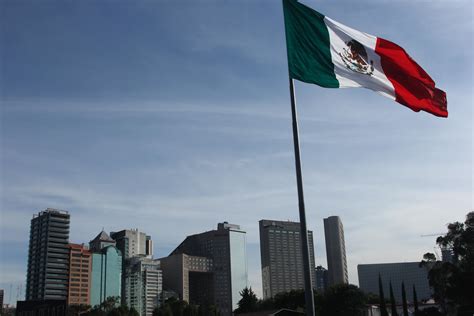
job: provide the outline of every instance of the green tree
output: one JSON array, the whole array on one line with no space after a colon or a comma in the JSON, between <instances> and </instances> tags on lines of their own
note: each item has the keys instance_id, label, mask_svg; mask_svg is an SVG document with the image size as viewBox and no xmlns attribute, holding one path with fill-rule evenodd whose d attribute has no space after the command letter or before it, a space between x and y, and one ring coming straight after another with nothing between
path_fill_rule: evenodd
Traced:
<instances>
[{"instance_id":1,"label":"green tree","mask_svg":"<svg viewBox=\"0 0 474 316\"><path fill-rule=\"evenodd\" d=\"M258 299L256 295L253 291L251 287L246 287L241 291L240 292L241 298L238 303L238 307L235 311L236 314L249 312L254 311L257 309Z\"/></svg>"},{"instance_id":2,"label":"green tree","mask_svg":"<svg viewBox=\"0 0 474 316\"><path fill-rule=\"evenodd\" d=\"M274 304L274 308L285 308L295 310L299 308L304 308L305 304L305 295L304 290L291 290L291 291L284 293L279 293L275 296L273 300Z\"/></svg>"},{"instance_id":3,"label":"green tree","mask_svg":"<svg viewBox=\"0 0 474 316\"><path fill-rule=\"evenodd\" d=\"M408 313L407 299L406 294L405 286L403 280L402 283L402 297L403 311L403 315L405 316L409 316Z\"/></svg>"},{"instance_id":4,"label":"green tree","mask_svg":"<svg viewBox=\"0 0 474 316\"><path fill-rule=\"evenodd\" d=\"M414 311L414 315L417 316L419 315L419 310L417 294L416 289L414 284L413 286L413 295Z\"/></svg>"},{"instance_id":5,"label":"green tree","mask_svg":"<svg viewBox=\"0 0 474 316\"><path fill-rule=\"evenodd\" d=\"M70 316L84 315L89 311L91 310L91 306L89 305L82 304L78 305L69 305L67 308L67 315Z\"/></svg>"},{"instance_id":6,"label":"green tree","mask_svg":"<svg viewBox=\"0 0 474 316\"><path fill-rule=\"evenodd\" d=\"M393 289L391 281L390 282L390 296L391 312L391 316L398 316L396 302L394 296Z\"/></svg>"},{"instance_id":7,"label":"green tree","mask_svg":"<svg viewBox=\"0 0 474 316\"><path fill-rule=\"evenodd\" d=\"M433 290L433 297L440 306L444 314L456 315L460 316L465 315L472 315L474 312L474 211L467 214L465 223L456 222L448 225L448 232L443 236L437 237L436 242L442 248L452 249L454 258L452 262L445 262L437 261L433 254L425 254L420 265L426 267L428 271L428 277L430 286Z\"/></svg>"},{"instance_id":8,"label":"green tree","mask_svg":"<svg viewBox=\"0 0 474 316\"><path fill-rule=\"evenodd\" d=\"M384 295L383 286L381 276L379 273L379 292L380 304L380 308L381 316L388 316L388 313L386 307L386 303Z\"/></svg>"},{"instance_id":9,"label":"green tree","mask_svg":"<svg viewBox=\"0 0 474 316\"><path fill-rule=\"evenodd\" d=\"M340 316L362 316L365 312L367 300L366 296L357 286L349 284L341 284L328 288L326 291L322 302L321 315Z\"/></svg>"}]
</instances>

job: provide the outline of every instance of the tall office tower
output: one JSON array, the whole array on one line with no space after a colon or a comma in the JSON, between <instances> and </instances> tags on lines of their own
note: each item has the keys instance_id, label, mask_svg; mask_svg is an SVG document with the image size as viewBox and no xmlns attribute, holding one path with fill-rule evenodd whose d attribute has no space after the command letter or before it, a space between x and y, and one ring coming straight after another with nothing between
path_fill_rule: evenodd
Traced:
<instances>
[{"instance_id":1,"label":"tall office tower","mask_svg":"<svg viewBox=\"0 0 474 316\"><path fill-rule=\"evenodd\" d=\"M113 243L108 235L103 231L95 238L90 243L92 255L91 285L90 294L90 305L94 306L100 304L109 297L121 297L122 271L122 256L121 252Z\"/></svg>"},{"instance_id":2,"label":"tall office tower","mask_svg":"<svg viewBox=\"0 0 474 316\"><path fill-rule=\"evenodd\" d=\"M92 253L82 244L69 244L69 282L68 305L82 305L80 304L89 305L90 303L90 295L92 260Z\"/></svg>"},{"instance_id":3,"label":"tall office tower","mask_svg":"<svg viewBox=\"0 0 474 316\"><path fill-rule=\"evenodd\" d=\"M139 232L138 229L132 229L130 230L124 230L117 232L111 232L111 238L115 240L117 248L121 250L124 259L130 258L136 256L143 255L152 257L152 244L151 237L142 232Z\"/></svg>"},{"instance_id":4,"label":"tall office tower","mask_svg":"<svg viewBox=\"0 0 474 316\"><path fill-rule=\"evenodd\" d=\"M328 280L327 279L327 269L321 266L317 266L315 269L316 287L315 287L317 291L321 292L321 293L325 291L327 287Z\"/></svg>"},{"instance_id":5,"label":"tall office tower","mask_svg":"<svg viewBox=\"0 0 474 316\"><path fill-rule=\"evenodd\" d=\"M49 208L33 216L31 222L28 261L26 289L26 300L43 300L48 299L63 300L67 300L68 292L69 252L68 246L69 242L69 233L70 217L69 213L65 211Z\"/></svg>"},{"instance_id":6,"label":"tall office tower","mask_svg":"<svg viewBox=\"0 0 474 316\"><path fill-rule=\"evenodd\" d=\"M162 292L162 272L160 268L160 262L143 256L127 259L127 266L125 270L124 284L125 290L125 302L127 306L132 307L138 311L141 316L152 316L154 308L159 305Z\"/></svg>"},{"instance_id":7,"label":"tall office tower","mask_svg":"<svg viewBox=\"0 0 474 316\"><path fill-rule=\"evenodd\" d=\"M218 224L218 229L187 237L168 257L160 259L163 275L163 283L165 288L170 289L178 293L182 299L194 304L206 304L211 303L216 305L221 314L225 316L232 315L232 311L237 308L237 303L241 298L239 293L247 286L247 267L246 234L239 226L225 222Z\"/></svg>"},{"instance_id":8,"label":"tall office tower","mask_svg":"<svg viewBox=\"0 0 474 316\"><path fill-rule=\"evenodd\" d=\"M265 299L274 297L278 293L285 292L296 289L304 289L304 274L302 254L302 248L300 236L300 223L287 221L264 220L259 221L262 276L263 298ZM308 241L310 253L310 270L313 288L315 287L315 266L313 236L312 231L308 231Z\"/></svg>"},{"instance_id":9,"label":"tall office tower","mask_svg":"<svg viewBox=\"0 0 474 316\"><path fill-rule=\"evenodd\" d=\"M345 246L344 233L342 222L338 216L332 216L324 219L324 224L328 270L328 286L332 286L338 284L348 284L348 272L347 267Z\"/></svg>"}]
</instances>

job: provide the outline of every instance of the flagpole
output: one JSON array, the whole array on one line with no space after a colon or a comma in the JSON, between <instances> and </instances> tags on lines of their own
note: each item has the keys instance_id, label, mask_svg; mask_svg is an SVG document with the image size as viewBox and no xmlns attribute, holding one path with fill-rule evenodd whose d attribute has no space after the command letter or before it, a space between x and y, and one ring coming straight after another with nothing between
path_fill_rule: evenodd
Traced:
<instances>
[{"instance_id":1,"label":"flagpole","mask_svg":"<svg viewBox=\"0 0 474 316\"><path fill-rule=\"evenodd\" d=\"M296 174L297 184L300 225L300 229L301 233L303 262L304 274L305 292L306 314L308 316L315 316L315 309L312 284L311 279L311 270L309 254L309 247L305 211L301 165L300 155L299 138L296 105L294 90L294 80L289 76L289 82L291 101L293 135L295 159Z\"/></svg>"}]
</instances>

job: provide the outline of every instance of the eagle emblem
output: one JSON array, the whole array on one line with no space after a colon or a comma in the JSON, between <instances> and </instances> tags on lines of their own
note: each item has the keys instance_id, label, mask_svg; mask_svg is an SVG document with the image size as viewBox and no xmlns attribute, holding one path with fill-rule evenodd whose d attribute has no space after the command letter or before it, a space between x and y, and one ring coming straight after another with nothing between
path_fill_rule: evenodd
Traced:
<instances>
[{"instance_id":1,"label":"eagle emblem","mask_svg":"<svg viewBox=\"0 0 474 316\"><path fill-rule=\"evenodd\" d=\"M374 71L373 60L370 60L370 64L369 62L367 53L364 46L359 42L353 39L347 42L346 41L347 48L344 48L343 51L338 53L347 68L355 72L368 75L372 75Z\"/></svg>"}]
</instances>

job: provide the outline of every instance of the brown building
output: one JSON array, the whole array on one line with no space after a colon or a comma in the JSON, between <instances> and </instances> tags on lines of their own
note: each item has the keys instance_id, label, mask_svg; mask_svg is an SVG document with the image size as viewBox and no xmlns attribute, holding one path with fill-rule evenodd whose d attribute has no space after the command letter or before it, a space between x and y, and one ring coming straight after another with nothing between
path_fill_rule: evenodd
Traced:
<instances>
[{"instance_id":1,"label":"brown building","mask_svg":"<svg viewBox=\"0 0 474 316\"><path fill-rule=\"evenodd\" d=\"M69 244L70 265L69 270L69 278L68 303L70 305L77 305L81 304L90 305L91 273L91 260L92 256L90 251L82 244Z\"/></svg>"}]
</instances>

